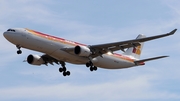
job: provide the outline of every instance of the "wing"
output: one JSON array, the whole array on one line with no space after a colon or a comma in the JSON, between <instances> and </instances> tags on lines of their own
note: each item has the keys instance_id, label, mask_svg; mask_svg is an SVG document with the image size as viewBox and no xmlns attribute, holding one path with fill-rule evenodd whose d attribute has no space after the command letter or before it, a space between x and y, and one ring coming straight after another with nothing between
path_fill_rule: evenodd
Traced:
<instances>
[{"instance_id":1,"label":"wing","mask_svg":"<svg viewBox=\"0 0 180 101\"><path fill-rule=\"evenodd\" d=\"M178 29L175 29L170 32L165 34L163 34L154 36L143 38L131 40L124 41L111 43L103 44L89 46L91 50L95 53L93 57L106 53L109 51L115 51L120 50L124 51L125 48L135 47L140 45L141 42L144 42L160 38L165 37L171 35L173 35L176 31Z\"/></svg>"},{"instance_id":2,"label":"wing","mask_svg":"<svg viewBox=\"0 0 180 101\"><path fill-rule=\"evenodd\" d=\"M51 65L55 65L52 63L55 63L59 65L59 64L64 65L65 65L65 62L61 61L58 60L46 54L42 55L41 57L44 61L46 63L44 63L46 66L49 62Z\"/></svg>"}]
</instances>

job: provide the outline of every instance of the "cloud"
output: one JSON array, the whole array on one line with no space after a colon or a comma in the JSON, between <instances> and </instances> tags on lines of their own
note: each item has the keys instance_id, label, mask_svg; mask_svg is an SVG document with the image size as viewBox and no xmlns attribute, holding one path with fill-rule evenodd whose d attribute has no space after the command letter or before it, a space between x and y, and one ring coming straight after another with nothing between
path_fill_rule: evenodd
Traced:
<instances>
[{"instance_id":1,"label":"cloud","mask_svg":"<svg viewBox=\"0 0 180 101\"><path fill-rule=\"evenodd\" d=\"M178 99L180 98L177 94L173 94L166 91L156 91L152 84L154 83L150 81L154 79L154 76L150 75L140 75L142 76L122 80L118 80L110 82L98 83L83 85L78 85L74 84L66 83L51 85L47 85L25 86L6 88L1 88L0 91L0 98L5 100L18 99L33 99L33 100L37 99L46 100L71 100L75 99L88 100L93 100L97 101L102 100L106 101L113 100L117 101L122 100L145 100L152 99L150 100L158 99L162 99L166 100L171 99Z\"/></svg>"}]
</instances>

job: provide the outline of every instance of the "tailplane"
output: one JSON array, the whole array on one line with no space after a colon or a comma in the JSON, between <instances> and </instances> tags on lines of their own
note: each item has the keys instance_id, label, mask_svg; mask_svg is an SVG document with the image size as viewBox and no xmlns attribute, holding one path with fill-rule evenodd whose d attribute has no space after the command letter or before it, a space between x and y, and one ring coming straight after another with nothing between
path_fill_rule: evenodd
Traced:
<instances>
[{"instance_id":1,"label":"tailplane","mask_svg":"<svg viewBox=\"0 0 180 101\"><path fill-rule=\"evenodd\" d=\"M131 56L137 59L140 59L140 57L144 43L145 42L141 42L140 45L132 47L127 49L124 54L130 56ZM146 36L141 34L139 35L138 36L136 39L145 38Z\"/></svg>"}]
</instances>

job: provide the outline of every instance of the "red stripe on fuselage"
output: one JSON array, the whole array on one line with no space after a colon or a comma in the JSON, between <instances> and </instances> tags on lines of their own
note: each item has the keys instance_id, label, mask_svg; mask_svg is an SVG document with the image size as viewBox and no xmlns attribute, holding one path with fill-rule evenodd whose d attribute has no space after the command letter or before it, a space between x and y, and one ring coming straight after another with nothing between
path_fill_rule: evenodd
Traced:
<instances>
[{"instance_id":1,"label":"red stripe on fuselage","mask_svg":"<svg viewBox=\"0 0 180 101\"><path fill-rule=\"evenodd\" d=\"M74 46L79 45L83 46L87 46L87 45L72 41L67 40L62 38L57 37L46 34L36 31L28 29L25 30L27 30L31 33L37 36L50 40L54 41L63 42L65 44L73 45ZM115 53L111 56L116 57L130 62L134 62L134 59L131 58L120 54Z\"/></svg>"},{"instance_id":2,"label":"red stripe on fuselage","mask_svg":"<svg viewBox=\"0 0 180 101\"><path fill-rule=\"evenodd\" d=\"M66 44L69 44L74 46L79 45L85 46L87 45L76 42L68 40L61 38L53 36L39 32L34 30L26 29L27 30L31 33L37 36L48 39L49 40L57 41L62 42Z\"/></svg>"}]
</instances>

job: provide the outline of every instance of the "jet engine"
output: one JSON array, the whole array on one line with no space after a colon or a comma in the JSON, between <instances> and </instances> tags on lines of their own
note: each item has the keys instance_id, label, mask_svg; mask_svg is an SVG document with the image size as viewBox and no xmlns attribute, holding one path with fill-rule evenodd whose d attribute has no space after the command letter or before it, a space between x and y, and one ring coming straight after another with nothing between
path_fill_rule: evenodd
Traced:
<instances>
[{"instance_id":1,"label":"jet engine","mask_svg":"<svg viewBox=\"0 0 180 101\"><path fill-rule=\"evenodd\" d=\"M45 63L45 61L41 58L42 57L38 55L34 55L30 54L27 58L27 62L32 65L40 65Z\"/></svg>"},{"instance_id":2,"label":"jet engine","mask_svg":"<svg viewBox=\"0 0 180 101\"><path fill-rule=\"evenodd\" d=\"M87 47L85 46L75 46L74 51L74 53L80 56L88 56L92 54L91 50Z\"/></svg>"}]
</instances>

